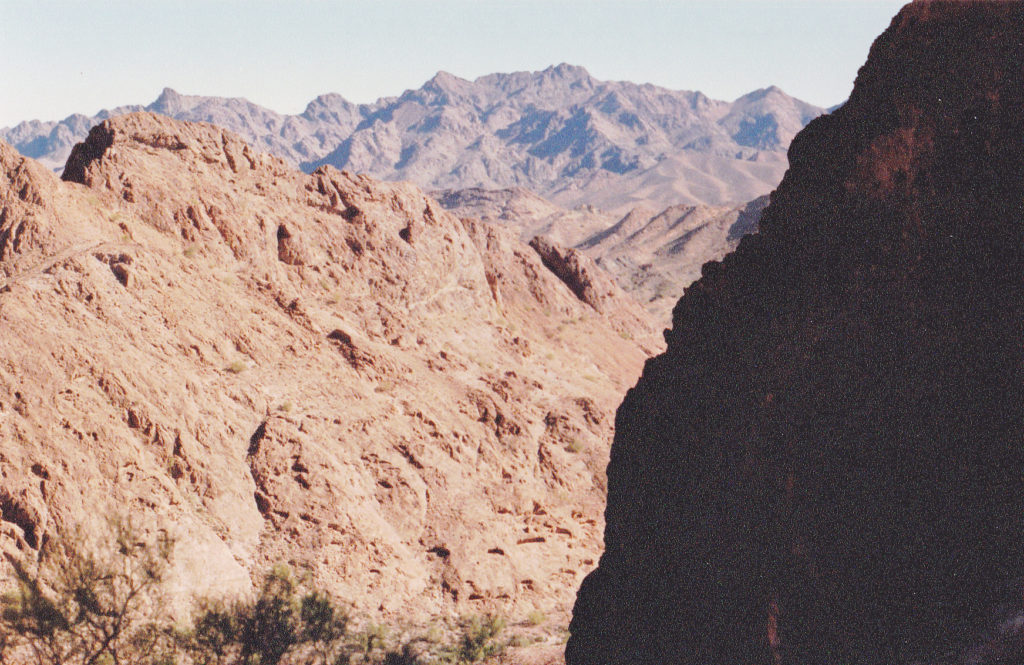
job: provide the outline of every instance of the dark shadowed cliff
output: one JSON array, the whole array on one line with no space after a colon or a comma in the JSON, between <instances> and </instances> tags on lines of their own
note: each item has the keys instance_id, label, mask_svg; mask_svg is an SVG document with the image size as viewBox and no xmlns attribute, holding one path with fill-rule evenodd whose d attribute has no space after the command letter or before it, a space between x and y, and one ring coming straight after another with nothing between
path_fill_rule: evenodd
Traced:
<instances>
[{"instance_id":1,"label":"dark shadowed cliff","mask_svg":"<svg viewBox=\"0 0 1024 665\"><path fill-rule=\"evenodd\" d=\"M818 663L1002 662L996 626L1020 612L1024 556L1024 147L1024 3L917 2L905 8L873 46L848 104L813 122L792 142L789 171L764 214L759 235L749 236L722 263L710 263L676 306L666 353L648 362L642 378L619 409L610 467L605 555L579 591L567 653L569 665L621 663L813 664Z\"/></svg>"}]
</instances>

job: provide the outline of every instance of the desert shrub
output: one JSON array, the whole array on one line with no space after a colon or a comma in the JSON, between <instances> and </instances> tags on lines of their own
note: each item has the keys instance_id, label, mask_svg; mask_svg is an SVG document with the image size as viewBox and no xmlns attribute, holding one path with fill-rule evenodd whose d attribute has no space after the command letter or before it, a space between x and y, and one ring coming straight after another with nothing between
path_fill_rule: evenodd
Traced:
<instances>
[{"instance_id":1,"label":"desert shrub","mask_svg":"<svg viewBox=\"0 0 1024 665\"><path fill-rule=\"evenodd\" d=\"M255 598L227 603L215 600L202 603L191 630L180 634L178 643L197 665L273 665L297 663L304 665L327 665L350 662L349 654L355 650L348 635L348 616L326 595L317 591L302 591L300 582L288 568L279 566L267 573Z\"/></svg>"},{"instance_id":2,"label":"desert shrub","mask_svg":"<svg viewBox=\"0 0 1024 665\"><path fill-rule=\"evenodd\" d=\"M147 540L129 521L112 521L109 536L89 539L77 531L46 541L38 565L15 562L16 589L0 598L0 663L43 665L432 665L479 662L500 654L511 641L500 639L506 623L498 616L468 617L453 625L434 625L423 635L406 626L395 629L367 621L355 629L349 615L336 601L282 565L265 574L253 597L230 600L215 599L200 601L192 619L186 626L172 626L159 590L169 566L174 541L163 533Z\"/></svg>"},{"instance_id":3,"label":"desert shrub","mask_svg":"<svg viewBox=\"0 0 1024 665\"><path fill-rule=\"evenodd\" d=\"M382 665L423 665L424 661L421 655L411 643L405 643L400 649L387 651L381 661Z\"/></svg>"},{"instance_id":4,"label":"desert shrub","mask_svg":"<svg viewBox=\"0 0 1024 665\"><path fill-rule=\"evenodd\" d=\"M140 665L165 663L170 656L169 634L157 620L163 615L159 589L167 570L174 543L165 533L147 541L129 520L113 520L106 534L89 539L80 529L46 541L37 564L14 561L15 589L0 598L0 662L31 662L40 665L97 665L129 663Z\"/></svg>"},{"instance_id":5,"label":"desert shrub","mask_svg":"<svg viewBox=\"0 0 1024 665\"><path fill-rule=\"evenodd\" d=\"M460 623L461 633L454 652L455 661L459 663L475 663L499 654L506 645L498 640L505 627L505 622L501 617L494 615L468 617Z\"/></svg>"},{"instance_id":6,"label":"desert shrub","mask_svg":"<svg viewBox=\"0 0 1024 665\"><path fill-rule=\"evenodd\" d=\"M374 657L377 652L385 648L387 633L387 628L383 625L374 623L370 623L362 630L355 634L354 647L363 662L372 662Z\"/></svg>"}]
</instances>

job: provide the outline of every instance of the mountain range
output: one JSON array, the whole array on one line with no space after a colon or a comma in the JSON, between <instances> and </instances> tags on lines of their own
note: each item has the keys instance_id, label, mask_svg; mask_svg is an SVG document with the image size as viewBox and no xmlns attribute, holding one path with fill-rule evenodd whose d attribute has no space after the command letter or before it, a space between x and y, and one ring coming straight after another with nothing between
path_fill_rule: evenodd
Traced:
<instances>
[{"instance_id":1,"label":"mountain range","mask_svg":"<svg viewBox=\"0 0 1024 665\"><path fill-rule=\"evenodd\" d=\"M801 101L774 87L754 91L731 102L713 100L699 92L670 90L652 85L597 80L581 67L563 64L537 72L493 74L469 81L441 71L420 88L368 104L354 104L333 93L313 99L300 115L283 115L242 99L182 95L166 88L153 103L105 110L94 116L74 115L58 122L27 121L0 131L0 137L25 155L59 171L75 142L83 140L91 125L123 113L146 110L181 120L209 122L236 132L255 147L278 156L308 172L324 164L386 180L407 180L427 189L499 188L524 187L566 208L589 204L622 215L640 203L659 210L675 204L741 204L767 193L779 182L787 164L785 151L794 134L825 110Z\"/></svg>"}]
</instances>

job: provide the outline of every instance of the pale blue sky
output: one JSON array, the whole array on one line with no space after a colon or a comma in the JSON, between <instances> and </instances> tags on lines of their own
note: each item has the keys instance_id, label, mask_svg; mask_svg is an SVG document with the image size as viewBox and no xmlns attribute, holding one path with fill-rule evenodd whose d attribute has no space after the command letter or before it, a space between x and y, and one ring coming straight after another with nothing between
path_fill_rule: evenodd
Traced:
<instances>
[{"instance_id":1,"label":"pale blue sky","mask_svg":"<svg viewBox=\"0 0 1024 665\"><path fill-rule=\"evenodd\" d=\"M25 119L60 119L75 111L90 114L119 104L152 102L165 85L187 94L241 96L280 112L297 113L317 94L336 91L351 101L365 102L418 87L440 69L468 79L496 71L536 70L562 62L585 66L598 79L648 82L675 89L700 90L713 98L732 99L750 90L773 85L814 104L831 105L844 100L873 40L903 4L901 0L286 0L138 0L98 1L0 0L0 128Z\"/></svg>"}]
</instances>

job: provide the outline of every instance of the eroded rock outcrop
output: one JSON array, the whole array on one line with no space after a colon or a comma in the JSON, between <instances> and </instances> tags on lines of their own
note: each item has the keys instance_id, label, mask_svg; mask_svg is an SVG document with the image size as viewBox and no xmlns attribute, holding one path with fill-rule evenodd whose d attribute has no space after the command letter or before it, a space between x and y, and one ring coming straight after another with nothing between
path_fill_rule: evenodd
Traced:
<instances>
[{"instance_id":1,"label":"eroded rock outcrop","mask_svg":"<svg viewBox=\"0 0 1024 665\"><path fill-rule=\"evenodd\" d=\"M1024 164L1024 4L934 1L909 4L873 46L848 102L834 114L814 120L790 146L790 169L760 221L761 233L746 237L722 263L710 263L676 306L666 354L652 359L618 411L609 478L605 555L579 591L567 652L569 665L625 663L758 663L767 664L1005 662L1019 622L1024 564L1024 351L1024 227L1021 216Z\"/></svg>"},{"instance_id":2,"label":"eroded rock outcrop","mask_svg":"<svg viewBox=\"0 0 1024 665\"><path fill-rule=\"evenodd\" d=\"M446 190L434 194L441 205L458 215L478 218L505 227L527 242L544 235L545 253L553 259L552 264L566 266L565 275L587 270L585 257L570 258L572 254L580 251L595 262L601 271L614 278L620 288L644 306L659 322L670 323L672 308L685 288L700 277L701 266L708 261L720 259L735 248L742 236L756 231L761 212L768 202L767 194L739 207L694 205L673 205L659 212L644 206L635 207L625 215L614 215L589 206L580 206L571 210L560 207L522 188L496 190L472 189ZM606 312L612 311L615 307L605 307Z\"/></svg>"},{"instance_id":3,"label":"eroded rock outcrop","mask_svg":"<svg viewBox=\"0 0 1024 665\"><path fill-rule=\"evenodd\" d=\"M416 622L493 610L514 618L539 609L551 618L550 633L567 617L574 587L599 556L604 475L614 405L656 345L640 317L632 341L620 334L621 325L578 300L530 248L502 231L451 216L411 184L387 184L324 167L309 176L251 148L230 132L150 114L132 114L105 121L73 152L62 181L0 143L0 524L0 579L9 558L46 556L46 540L72 524L101 529L107 512L128 512L178 536L174 582L178 599L240 591L277 561L308 568L318 583L374 617Z\"/></svg>"},{"instance_id":4,"label":"eroded rock outcrop","mask_svg":"<svg viewBox=\"0 0 1024 665\"><path fill-rule=\"evenodd\" d=\"M568 286L571 291L582 301L590 305L597 311L604 311L607 307L607 303L622 293L607 276L600 272L593 260L575 249L561 246L545 236L536 236L530 241L530 245L538 254L545 265Z\"/></svg>"}]
</instances>

